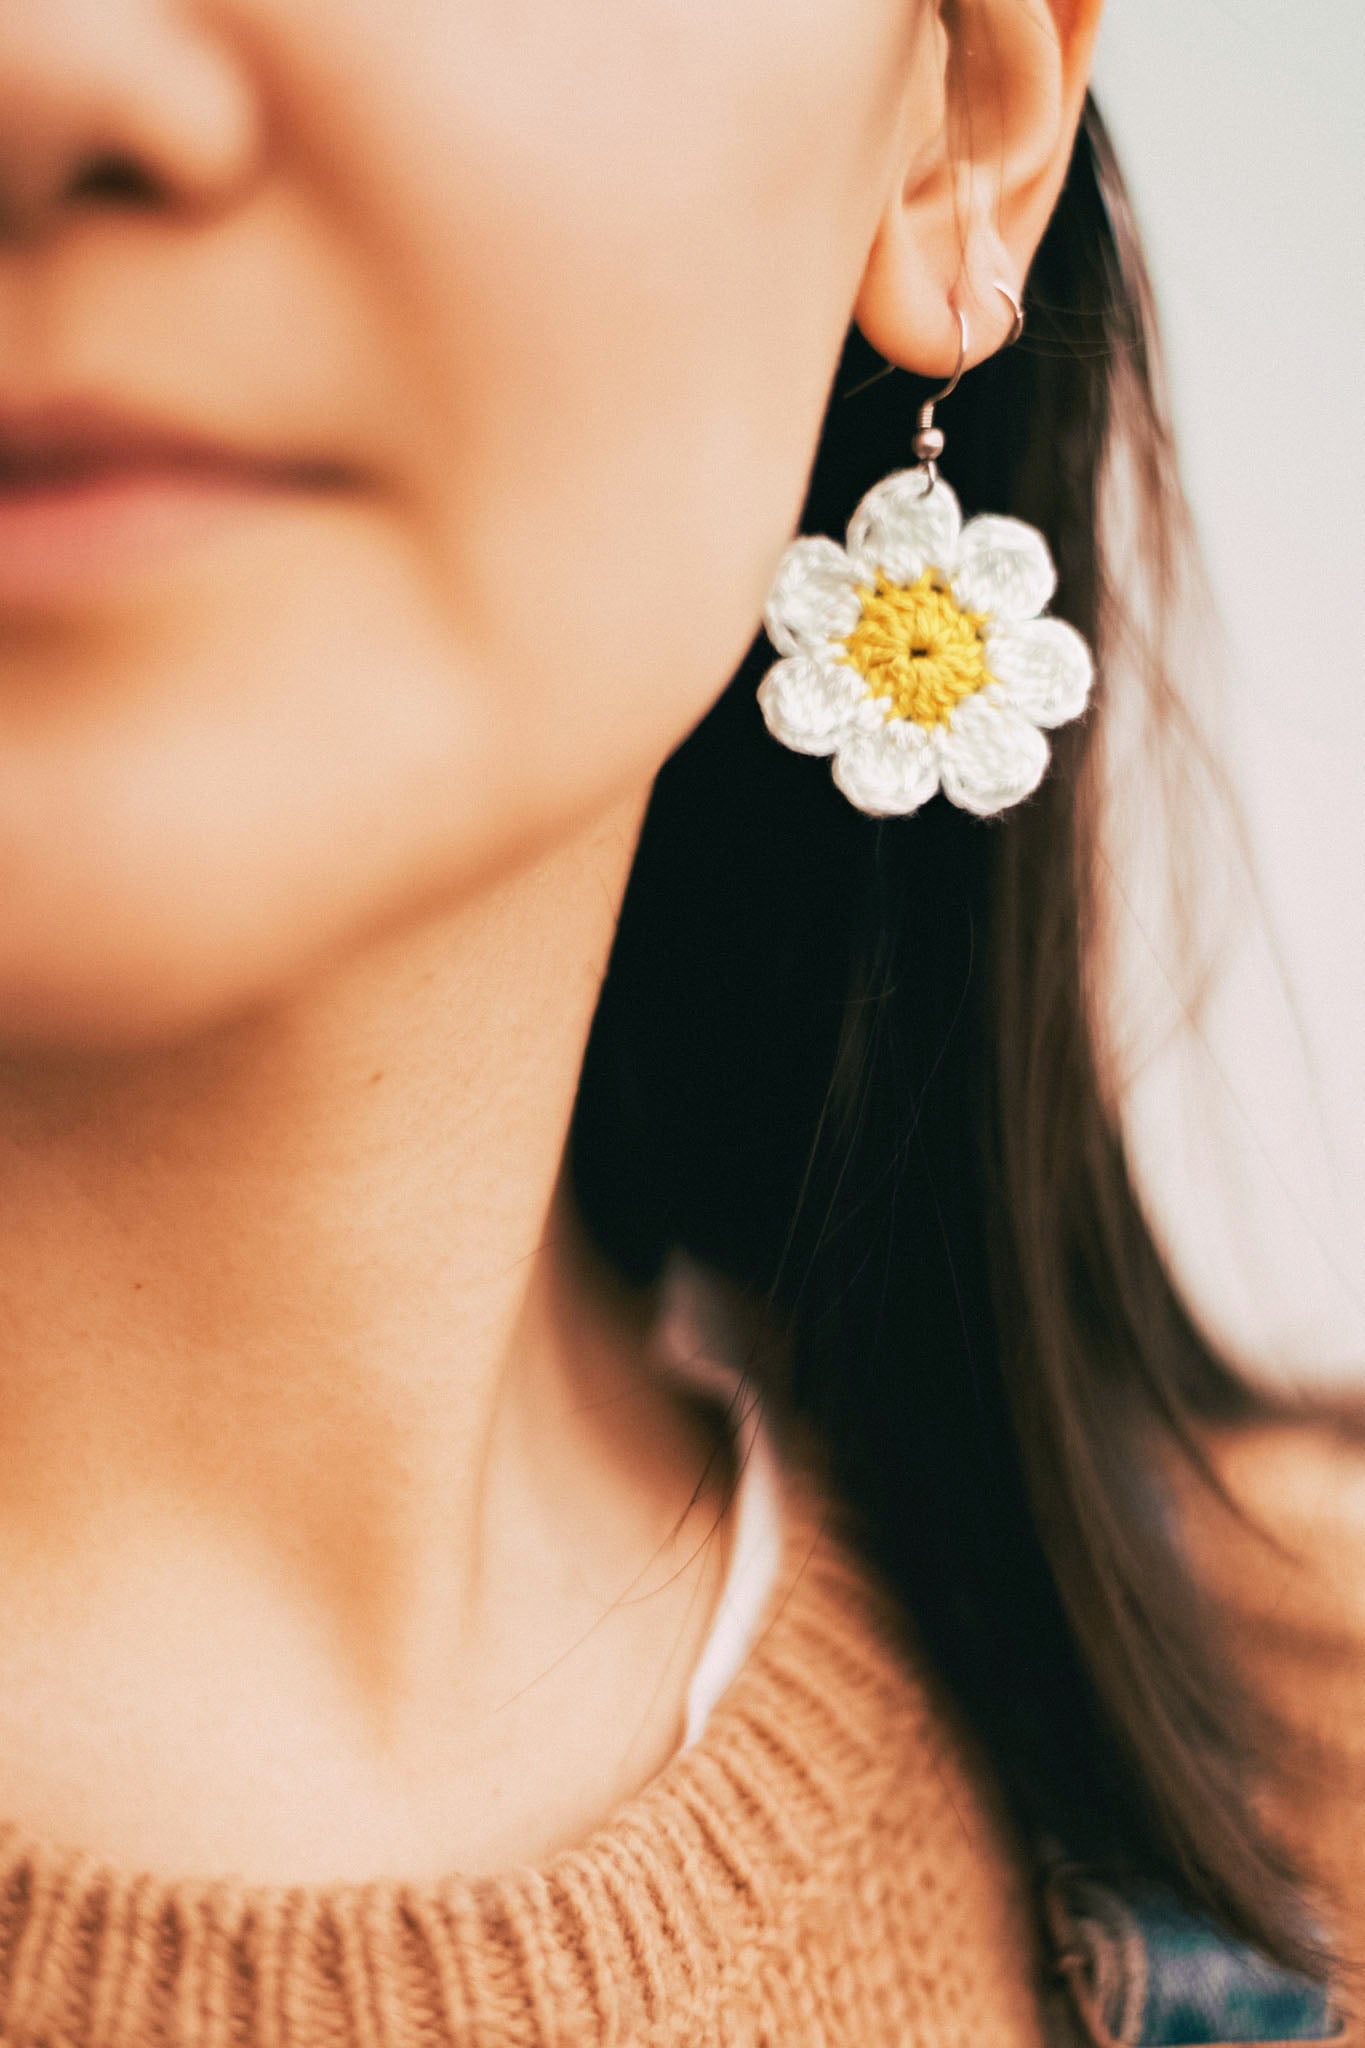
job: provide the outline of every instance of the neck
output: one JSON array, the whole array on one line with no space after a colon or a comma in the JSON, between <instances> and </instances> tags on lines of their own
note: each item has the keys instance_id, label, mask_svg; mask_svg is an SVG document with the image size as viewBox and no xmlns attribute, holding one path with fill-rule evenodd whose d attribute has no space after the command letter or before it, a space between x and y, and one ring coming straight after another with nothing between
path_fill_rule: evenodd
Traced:
<instances>
[{"instance_id":1,"label":"neck","mask_svg":"<svg viewBox=\"0 0 1365 2048\"><path fill-rule=\"evenodd\" d=\"M557 1650L522 1606L538 1552L569 1549L606 1604L673 1526L697 1473L689 1466L680 1499L677 1404L655 1414L639 1396L639 1317L594 1276L556 1192L578 1071L638 822L637 805L460 912L379 944L283 1008L173 1051L110 1059L7 1059L0 1069L0 1362L1 1558L35 1582L67 1583L145 1529L144 1576L205 1569L254 1584L328 1640L331 1671L383 1743L433 1708L447 1731L454 1678L469 1698L484 1658L493 1690L517 1679L516 1657L497 1659L489 1605L520 1615L523 1663ZM239 1598L205 1594L221 1615Z\"/></svg>"}]
</instances>

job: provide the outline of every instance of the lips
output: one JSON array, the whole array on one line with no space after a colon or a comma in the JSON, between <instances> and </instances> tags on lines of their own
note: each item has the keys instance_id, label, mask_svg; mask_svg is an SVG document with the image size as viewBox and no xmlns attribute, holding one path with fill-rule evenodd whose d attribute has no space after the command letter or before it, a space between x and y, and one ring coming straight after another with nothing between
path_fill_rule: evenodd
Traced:
<instances>
[{"instance_id":1,"label":"lips","mask_svg":"<svg viewBox=\"0 0 1365 2048\"><path fill-rule=\"evenodd\" d=\"M165 577L187 551L215 537L226 525L278 510L281 505L344 491L361 480L353 469L330 458L253 450L188 428L89 403L7 408L0 394L0 613L74 603Z\"/></svg>"},{"instance_id":2,"label":"lips","mask_svg":"<svg viewBox=\"0 0 1365 2048\"><path fill-rule=\"evenodd\" d=\"M100 446L71 440L9 441L0 436L0 490L13 493L55 491L141 473L167 472L188 475L250 476L254 467L210 450L150 441L125 447Z\"/></svg>"},{"instance_id":3,"label":"lips","mask_svg":"<svg viewBox=\"0 0 1365 2048\"><path fill-rule=\"evenodd\" d=\"M0 397L0 490L11 492L58 490L136 474L174 474L249 484L322 488L344 484L349 474L342 465L310 457L286 457L249 451L188 430L146 421L134 414L86 405L52 405L22 410L7 408Z\"/></svg>"}]
</instances>

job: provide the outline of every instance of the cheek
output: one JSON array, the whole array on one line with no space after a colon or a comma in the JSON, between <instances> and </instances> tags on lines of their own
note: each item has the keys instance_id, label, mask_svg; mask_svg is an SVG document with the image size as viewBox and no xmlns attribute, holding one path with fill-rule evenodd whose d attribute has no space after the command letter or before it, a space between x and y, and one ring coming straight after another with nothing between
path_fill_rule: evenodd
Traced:
<instances>
[{"instance_id":1,"label":"cheek","mask_svg":"<svg viewBox=\"0 0 1365 2048\"><path fill-rule=\"evenodd\" d=\"M902 0L686 0L606 0L586 30L579 4L413 4L386 11L380 36L369 5L333 3L331 49L354 60L358 75L330 81L347 155L319 160L337 195L336 233L350 237L382 282L388 344L422 420L404 459L411 537L467 685L505 709L509 755L526 790L540 761L552 782L648 773L714 696L752 635L774 560L796 517L826 389L886 186L911 8Z\"/></svg>"}]
</instances>

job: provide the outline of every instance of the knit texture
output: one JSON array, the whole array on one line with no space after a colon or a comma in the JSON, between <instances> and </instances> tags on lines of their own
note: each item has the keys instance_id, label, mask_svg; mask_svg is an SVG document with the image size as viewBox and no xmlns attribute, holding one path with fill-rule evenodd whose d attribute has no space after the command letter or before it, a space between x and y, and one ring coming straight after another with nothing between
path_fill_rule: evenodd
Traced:
<instances>
[{"instance_id":1,"label":"knit texture","mask_svg":"<svg viewBox=\"0 0 1365 2048\"><path fill-rule=\"evenodd\" d=\"M779 562L764 614L766 630L780 657L759 685L758 702L771 734L794 751L831 758L834 783L854 805L874 816L909 815L941 789L951 801L979 815L993 815L1034 791L1050 760L1045 731L1081 715L1095 674L1091 654L1081 635L1065 621L1041 614L1056 589L1056 569L1041 533L1018 519L985 513L963 523L957 497L930 465L885 477L855 509L842 547L826 536L799 536Z\"/></svg>"},{"instance_id":2,"label":"knit texture","mask_svg":"<svg viewBox=\"0 0 1365 2048\"><path fill-rule=\"evenodd\" d=\"M1032 1931L1023 1884L985 1782L910 1648L897 1610L834 1527L834 1510L809 1480L787 1478L780 1580L757 1644L694 1747L684 1751L586 1842L526 1871L429 1883L280 1888L130 1875L0 1828L0 2040L18 2048L563 2048L665 2044L675 2048L1017 2048L1040 2040Z\"/></svg>"}]
</instances>

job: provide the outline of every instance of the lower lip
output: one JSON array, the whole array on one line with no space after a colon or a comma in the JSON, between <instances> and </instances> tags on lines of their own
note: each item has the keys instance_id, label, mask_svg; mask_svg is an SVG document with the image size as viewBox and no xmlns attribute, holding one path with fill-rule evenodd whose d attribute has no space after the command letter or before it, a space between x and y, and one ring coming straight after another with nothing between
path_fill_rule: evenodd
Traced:
<instances>
[{"instance_id":1,"label":"lower lip","mask_svg":"<svg viewBox=\"0 0 1365 2048\"><path fill-rule=\"evenodd\" d=\"M0 611L45 607L99 594L141 572L158 568L221 529L224 524L289 495L285 486L270 478L221 472L190 473L165 470L113 472L63 484L18 488L0 483Z\"/></svg>"}]
</instances>

